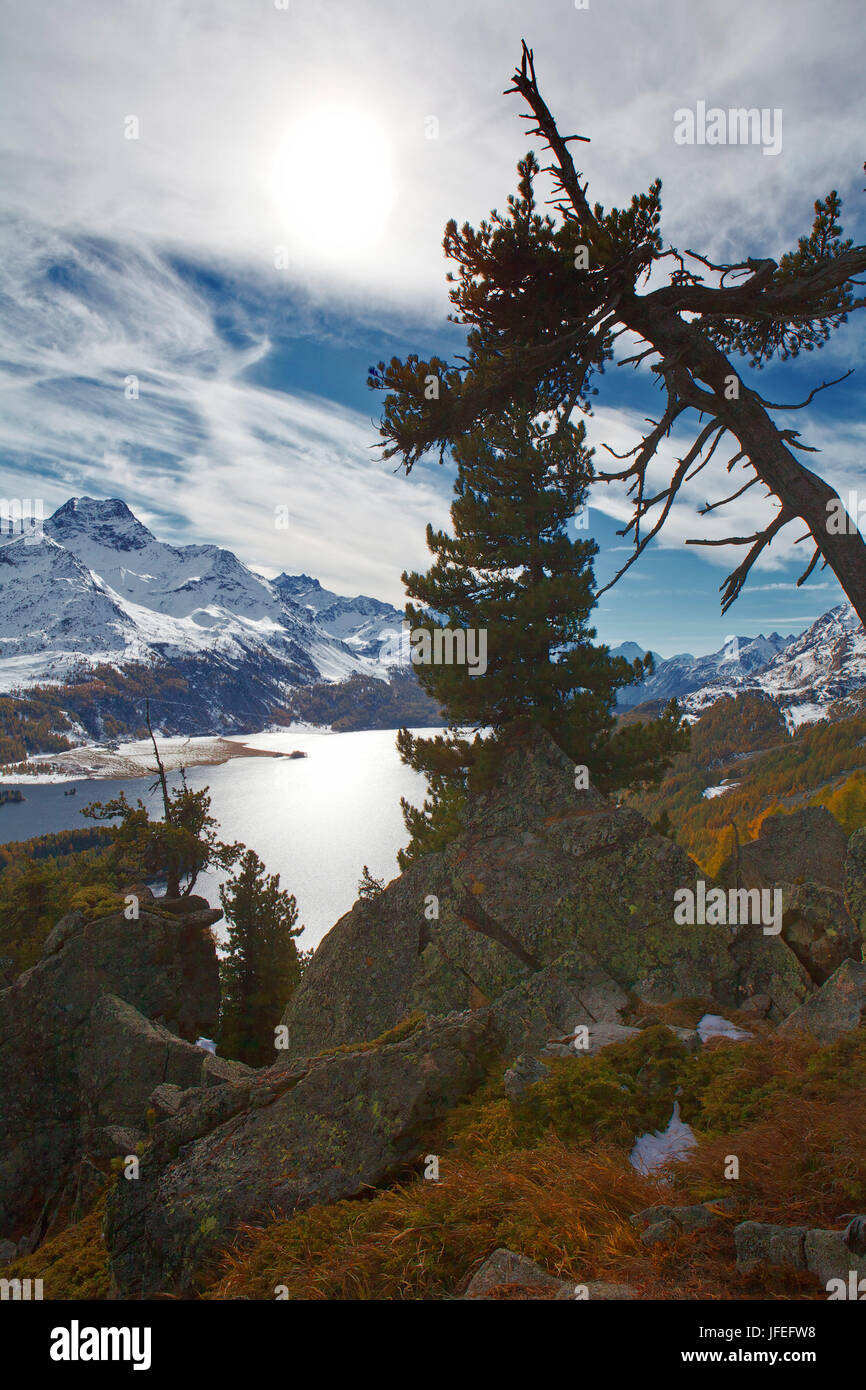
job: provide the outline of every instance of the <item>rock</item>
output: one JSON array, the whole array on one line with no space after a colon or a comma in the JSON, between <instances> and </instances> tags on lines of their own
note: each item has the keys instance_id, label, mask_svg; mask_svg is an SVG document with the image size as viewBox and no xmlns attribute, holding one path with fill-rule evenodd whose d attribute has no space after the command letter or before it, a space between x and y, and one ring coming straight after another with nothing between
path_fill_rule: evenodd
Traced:
<instances>
[{"instance_id":1,"label":"rock","mask_svg":"<svg viewBox=\"0 0 866 1390\"><path fill-rule=\"evenodd\" d=\"M222 919L223 914L221 909L209 909L192 912L187 914L180 919L184 928L188 931L199 930L205 931Z\"/></svg>"},{"instance_id":2,"label":"rock","mask_svg":"<svg viewBox=\"0 0 866 1390\"><path fill-rule=\"evenodd\" d=\"M771 997L766 994L756 994L746 999L740 1006L740 1012L752 1015L761 1018L765 1018L771 1011L773 1004Z\"/></svg>"},{"instance_id":3,"label":"rock","mask_svg":"<svg viewBox=\"0 0 866 1390\"><path fill-rule=\"evenodd\" d=\"M503 1088L510 1101L516 1102L522 1099L528 1087L544 1079L548 1074L548 1068L537 1058L521 1055L513 1062L512 1066L505 1071L503 1079Z\"/></svg>"},{"instance_id":4,"label":"rock","mask_svg":"<svg viewBox=\"0 0 866 1390\"><path fill-rule=\"evenodd\" d=\"M107 1186L108 1176L90 1158L86 1157L80 1161L76 1192L70 1215L70 1222L75 1223L81 1220L92 1208Z\"/></svg>"},{"instance_id":5,"label":"rock","mask_svg":"<svg viewBox=\"0 0 866 1390\"><path fill-rule=\"evenodd\" d=\"M589 1044L604 1022L619 1027L619 1013L628 1006L628 997L615 981L584 952L573 949L564 953L548 966L534 973L501 996L493 1006L497 1025L505 1040L506 1051L525 1052L544 1049L551 1041L558 1040L563 1047L562 1056L574 1051L567 1041L580 1024L590 1029Z\"/></svg>"},{"instance_id":6,"label":"rock","mask_svg":"<svg viewBox=\"0 0 866 1390\"><path fill-rule=\"evenodd\" d=\"M88 1158L99 1160L109 1160L115 1157L125 1158L135 1154L147 1136L145 1130L122 1125L110 1124L90 1132L87 1140Z\"/></svg>"},{"instance_id":7,"label":"rock","mask_svg":"<svg viewBox=\"0 0 866 1390\"><path fill-rule=\"evenodd\" d=\"M629 1219L630 1223L642 1230L646 1230L651 1226L661 1221L672 1219L672 1209L664 1205L654 1205L632 1215Z\"/></svg>"},{"instance_id":8,"label":"rock","mask_svg":"<svg viewBox=\"0 0 866 1390\"><path fill-rule=\"evenodd\" d=\"M112 1276L122 1297L147 1297L158 1291L191 1292L202 1263L233 1238L239 1226L270 1216L286 1217L309 1206L357 1196L400 1175L424 1156L432 1126L485 1079L502 1046L488 1010L430 1021L402 1041L273 1066L234 1083L186 1093L190 1099L175 1116L159 1122L142 1157L139 1181L118 1183L109 1194L104 1225Z\"/></svg>"},{"instance_id":9,"label":"rock","mask_svg":"<svg viewBox=\"0 0 866 1390\"><path fill-rule=\"evenodd\" d=\"M851 1251L846 1241L846 1233L819 1229L807 1231L804 1244L804 1250L807 1268L825 1285L832 1279L841 1279L847 1282L850 1272L854 1271L859 1279L866 1276L866 1258Z\"/></svg>"},{"instance_id":10,"label":"rock","mask_svg":"<svg viewBox=\"0 0 866 1390\"><path fill-rule=\"evenodd\" d=\"M4 1239L0 1241L0 1266L4 1265L17 1257L17 1243Z\"/></svg>"},{"instance_id":11,"label":"rock","mask_svg":"<svg viewBox=\"0 0 866 1390\"><path fill-rule=\"evenodd\" d=\"M842 963L821 988L787 1018L776 1031L785 1037L800 1033L808 1033L820 1043L830 1043L863 1023L866 1018L866 964L849 960Z\"/></svg>"},{"instance_id":12,"label":"rock","mask_svg":"<svg viewBox=\"0 0 866 1390\"><path fill-rule=\"evenodd\" d=\"M49 933L43 945L41 956L43 960L60 950L65 943L84 925L84 913L79 909L75 909L62 917Z\"/></svg>"},{"instance_id":13,"label":"rock","mask_svg":"<svg viewBox=\"0 0 866 1390\"><path fill-rule=\"evenodd\" d=\"M509 1288L542 1291L551 1295L557 1295L565 1289L570 1296L574 1297L574 1286L549 1274L531 1259L504 1248L499 1248L489 1255L471 1279L462 1297L467 1300L483 1299L491 1297L492 1291Z\"/></svg>"},{"instance_id":14,"label":"rock","mask_svg":"<svg viewBox=\"0 0 866 1390\"><path fill-rule=\"evenodd\" d=\"M815 991L815 984L802 964L779 936L765 936L761 926L746 925L738 928L730 953L743 986L741 992L742 997L751 998L757 995L769 999L770 1003L765 1016L773 1023L779 1023Z\"/></svg>"},{"instance_id":15,"label":"rock","mask_svg":"<svg viewBox=\"0 0 866 1390\"><path fill-rule=\"evenodd\" d=\"M848 914L843 894L820 885L809 883L783 889L782 938L798 958L812 979L819 985L823 984L845 959L861 960L862 937L859 929Z\"/></svg>"},{"instance_id":16,"label":"rock","mask_svg":"<svg viewBox=\"0 0 866 1390\"><path fill-rule=\"evenodd\" d=\"M630 1218L630 1223L642 1231L643 1244L651 1245L674 1237L684 1232L691 1232L713 1226L722 1219L720 1213L729 1210L733 1200L724 1198L712 1202L674 1207L660 1205L652 1206L637 1213Z\"/></svg>"},{"instance_id":17,"label":"rock","mask_svg":"<svg viewBox=\"0 0 866 1390\"><path fill-rule=\"evenodd\" d=\"M207 1086L220 1085L232 1082L236 1083L249 1076L254 1074L255 1069L237 1060L221 1057L205 1052L201 1059L201 1084Z\"/></svg>"},{"instance_id":18,"label":"rock","mask_svg":"<svg viewBox=\"0 0 866 1390\"><path fill-rule=\"evenodd\" d=\"M769 816L762 822L758 838L740 846L739 863L734 855L725 864L718 875L725 886L772 887L782 883L795 884L809 880L837 890L842 888L847 842L845 831L825 807L806 807L792 813Z\"/></svg>"},{"instance_id":19,"label":"rock","mask_svg":"<svg viewBox=\"0 0 866 1390\"><path fill-rule=\"evenodd\" d=\"M711 997L732 1008L747 994L778 991L780 1018L805 998L812 984L782 942L768 936L735 955L736 928L675 924L674 893L702 877L696 865L670 840L657 834L636 810L616 806L593 789L575 790L573 764L547 735L537 730L516 739L502 758L494 784L469 798L461 832L443 851L414 862L373 899L359 901L322 940L285 1012L293 1056L310 1056L328 1047L374 1039L418 1009L435 1016L471 1006L480 996L497 1006L505 994L524 985L570 951L577 952L582 969L602 972L604 991L633 992L651 1005L685 997ZM581 996L594 1020L600 1018L589 1001ZM568 1031L581 1019L567 1018ZM514 1052L528 1050L518 1041Z\"/></svg>"},{"instance_id":20,"label":"rock","mask_svg":"<svg viewBox=\"0 0 866 1390\"><path fill-rule=\"evenodd\" d=\"M124 899L132 896L138 898L139 903L153 903L155 900L155 896L151 888L146 883L134 883L123 888L120 894Z\"/></svg>"},{"instance_id":21,"label":"rock","mask_svg":"<svg viewBox=\"0 0 866 1390\"><path fill-rule=\"evenodd\" d=\"M542 1051L542 1055L594 1056L605 1048L614 1044L629 1041L632 1037L639 1036L639 1030L619 1023L603 1021L586 1025L587 1030L585 1035L580 1035L577 1040L581 1045L576 1047L573 1041L565 1044L560 1053L558 1044L548 1044ZM582 1045L585 1037L586 1046ZM555 1046L558 1052L552 1051Z\"/></svg>"},{"instance_id":22,"label":"rock","mask_svg":"<svg viewBox=\"0 0 866 1390\"><path fill-rule=\"evenodd\" d=\"M849 1227L845 1232L803 1227L784 1227L746 1221L734 1229L737 1252L737 1269L746 1272L764 1265L781 1265L813 1273L825 1287L830 1280L840 1279L847 1284L852 1273L859 1279L866 1277L866 1257L852 1250L849 1241Z\"/></svg>"},{"instance_id":23,"label":"rock","mask_svg":"<svg viewBox=\"0 0 866 1390\"><path fill-rule=\"evenodd\" d=\"M806 1270L805 1240L808 1232L808 1227L786 1227L746 1220L735 1227L734 1234L737 1256L737 1269L741 1272L747 1272L764 1265L781 1265L800 1270Z\"/></svg>"},{"instance_id":24,"label":"rock","mask_svg":"<svg viewBox=\"0 0 866 1390\"><path fill-rule=\"evenodd\" d=\"M847 909L862 936L866 934L866 827L861 827L853 834L848 842L844 876L844 891Z\"/></svg>"},{"instance_id":25,"label":"rock","mask_svg":"<svg viewBox=\"0 0 866 1390\"><path fill-rule=\"evenodd\" d=\"M848 1249L854 1254L861 1257L866 1256L866 1216L859 1214L850 1217L843 1234L844 1241Z\"/></svg>"},{"instance_id":26,"label":"rock","mask_svg":"<svg viewBox=\"0 0 866 1390\"><path fill-rule=\"evenodd\" d=\"M688 1052L695 1052L700 1050L703 1045L703 1039L698 1029L690 1029L669 1025L665 1025L681 1042Z\"/></svg>"},{"instance_id":27,"label":"rock","mask_svg":"<svg viewBox=\"0 0 866 1390\"><path fill-rule=\"evenodd\" d=\"M710 1227L718 1223L719 1217L708 1209L707 1205L699 1204L675 1208L672 1215L683 1231L689 1232Z\"/></svg>"},{"instance_id":28,"label":"rock","mask_svg":"<svg viewBox=\"0 0 866 1390\"><path fill-rule=\"evenodd\" d=\"M195 895L189 895L171 898L167 897L154 898L154 906L158 911L171 914L184 919L200 911L212 911L210 905L206 899Z\"/></svg>"},{"instance_id":29,"label":"rock","mask_svg":"<svg viewBox=\"0 0 866 1390\"><path fill-rule=\"evenodd\" d=\"M60 1201L83 1154L81 1065L85 1069L93 1122L117 1122L122 1116L109 1114L98 1098L109 1077L110 1057L88 1058L84 1042L93 1009L104 996L112 995L150 1023L187 1038L215 1030L219 1017L219 970L213 941L199 932L188 932L181 921L142 911L137 921L128 921L121 912L87 923L70 913L53 930L41 960L0 995L0 1231L14 1239L33 1231L47 1204ZM123 1077L115 1073L110 1091L123 1103ZM96 1014L93 1027L106 1028L106 1015ZM163 1078L154 1074L147 1095Z\"/></svg>"},{"instance_id":30,"label":"rock","mask_svg":"<svg viewBox=\"0 0 866 1390\"><path fill-rule=\"evenodd\" d=\"M184 1092L177 1084L169 1083L160 1083L153 1091L148 1099L147 1110L153 1110L158 1120L177 1114L180 1109Z\"/></svg>"},{"instance_id":31,"label":"rock","mask_svg":"<svg viewBox=\"0 0 866 1390\"><path fill-rule=\"evenodd\" d=\"M111 994L104 994L97 1000L78 1036L78 1073L81 1103L81 1122L84 1133L107 1124L143 1126L148 1100L155 1087L164 1081L184 1089L202 1084L203 1052L196 1046L177 1037L162 1025L152 1022L131 1005Z\"/></svg>"},{"instance_id":32,"label":"rock","mask_svg":"<svg viewBox=\"0 0 866 1390\"><path fill-rule=\"evenodd\" d=\"M666 1218L655 1222L647 1227L643 1232L641 1236L642 1243L647 1246L652 1246L675 1238L681 1234L682 1229L676 1221L671 1218Z\"/></svg>"}]
</instances>

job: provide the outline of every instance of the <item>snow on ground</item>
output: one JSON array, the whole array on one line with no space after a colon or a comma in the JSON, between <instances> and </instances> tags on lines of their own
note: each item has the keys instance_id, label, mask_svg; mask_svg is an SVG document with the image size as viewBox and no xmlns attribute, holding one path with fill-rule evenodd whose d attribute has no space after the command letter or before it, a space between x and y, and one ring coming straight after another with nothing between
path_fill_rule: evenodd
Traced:
<instances>
[{"instance_id":1,"label":"snow on ground","mask_svg":"<svg viewBox=\"0 0 866 1390\"><path fill-rule=\"evenodd\" d=\"M723 1037L733 1040L744 1040L752 1038L753 1034L738 1028L729 1021L720 1016L708 1014L703 1016L697 1025L697 1030L702 1042L706 1042L711 1037Z\"/></svg>"},{"instance_id":2,"label":"snow on ground","mask_svg":"<svg viewBox=\"0 0 866 1390\"><path fill-rule=\"evenodd\" d=\"M788 731L791 732L803 724L815 722L825 719L827 715L826 707L815 703L804 703L798 705L794 704L787 706L783 711Z\"/></svg>"},{"instance_id":3,"label":"snow on ground","mask_svg":"<svg viewBox=\"0 0 866 1390\"><path fill-rule=\"evenodd\" d=\"M675 1102L671 1119L666 1129L645 1134L638 1138L629 1157L632 1167L643 1176L653 1172L667 1162L686 1158L691 1150L696 1147L697 1141L693 1129L680 1119L679 1102Z\"/></svg>"},{"instance_id":4,"label":"snow on ground","mask_svg":"<svg viewBox=\"0 0 866 1390\"><path fill-rule=\"evenodd\" d=\"M113 747L91 744L61 753L38 755L28 759L28 765L41 770L33 774L3 774L3 784L57 783L84 778L132 779L155 774L157 770L152 745L148 738L119 744ZM261 746L255 747L242 736L230 738L200 736L159 739L160 756L167 771L199 765L219 765L234 757L253 756L284 756L284 751Z\"/></svg>"},{"instance_id":5,"label":"snow on ground","mask_svg":"<svg viewBox=\"0 0 866 1390\"><path fill-rule=\"evenodd\" d=\"M711 799L722 795L740 784L739 782L733 782L728 780L724 780L719 785L706 788L702 793L702 797L706 799Z\"/></svg>"}]
</instances>

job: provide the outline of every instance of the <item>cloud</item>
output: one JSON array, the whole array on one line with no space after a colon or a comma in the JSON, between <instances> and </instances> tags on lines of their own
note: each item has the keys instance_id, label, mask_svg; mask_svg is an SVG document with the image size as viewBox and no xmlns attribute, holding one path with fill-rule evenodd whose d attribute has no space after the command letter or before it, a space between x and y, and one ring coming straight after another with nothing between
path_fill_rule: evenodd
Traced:
<instances>
[{"instance_id":1,"label":"cloud","mask_svg":"<svg viewBox=\"0 0 866 1390\"><path fill-rule=\"evenodd\" d=\"M148 249L45 236L11 243L0 273L0 292L10 309L0 327L0 358L6 493L32 497L39 489L53 506L72 493L120 494L165 539L219 541L266 571L307 570L339 590L365 588L402 603L399 572L425 562L425 523L443 524L448 510L440 492L420 470L407 481L377 460L370 417L313 394L264 389L245 380L244 373L268 352L266 338L232 349L218 333L209 309L184 280ZM275 526L275 508L287 507L291 523L287 531Z\"/></svg>"},{"instance_id":2,"label":"cloud","mask_svg":"<svg viewBox=\"0 0 866 1390\"><path fill-rule=\"evenodd\" d=\"M699 8L625 0L588 7L501 0L494 9L457 0L410 6L403 0L290 0L285 10L266 0L165 0L157 6L87 0L53 13L0 0L5 15L0 163L6 215L0 229L0 436L6 492L31 493L34 474L54 502L74 491L119 492L176 540L219 539L265 570L307 568L336 588L364 588L400 600L399 570L424 564L423 524L445 522L444 474L419 467L408 481L376 463L369 416L334 403L330 381L311 391L253 384L253 376L275 359L277 333L322 340L401 329L414 339L442 326L446 292L440 236L449 216L477 222L514 189L514 164L530 143L516 98L502 96L524 35L533 44L544 94L563 125L592 137L579 156L593 198L622 206L658 174L664 179L664 235L714 256L778 253L811 223L813 198L833 186L859 195L865 101L857 44L839 44L839 34L859 30L860 0L836 0L832 25L818 7L781 0L705 0ZM783 109L785 143L777 160L752 147L681 147L673 141L674 112L697 101ZM702 474L674 507L659 545L670 550L695 535L748 534L771 511L753 489L727 516L695 517L707 495ZM819 416L823 459L836 486L855 486L865 441L862 424ZM629 448L643 423L640 410L608 407L597 411L592 436ZM594 489L592 505L622 524L630 514L622 489ZM758 567L783 571L796 558L785 535ZM827 355L864 357L865 334L853 328ZM677 446L668 440L651 476L663 482ZM293 526L278 533L269 520L276 505L288 504ZM701 551L713 568L729 564L731 552ZM138 400L123 395L129 374L139 377ZM278 271L274 251L286 247L289 265ZM208 275L223 286L215 295L202 287Z\"/></svg>"}]
</instances>

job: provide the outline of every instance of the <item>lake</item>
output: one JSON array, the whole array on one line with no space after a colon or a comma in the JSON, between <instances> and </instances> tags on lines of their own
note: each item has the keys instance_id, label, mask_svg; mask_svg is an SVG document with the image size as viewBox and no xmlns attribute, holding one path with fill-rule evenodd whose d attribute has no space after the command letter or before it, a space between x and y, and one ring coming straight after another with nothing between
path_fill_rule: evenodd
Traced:
<instances>
[{"instance_id":1,"label":"lake","mask_svg":"<svg viewBox=\"0 0 866 1390\"><path fill-rule=\"evenodd\" d=\"M301 948L314 946L357 898L357 884L365 863L375 877L389 881L398 872L396 854L408 840L400 807L401 795L420 806L425 795L426 779L401 763L395 748L395 730L342 733L291 730L240 737L238 743L274 751L304 750L305 759L239 757L217 766L190 767L186 780L193 789L209 787L221 839L239 840L256 851L270 873L280 874L280 886L295 895L305 932L297 941ZM91 779L54 785L21 785L26 801L0 806L0 844L93 822L81 816L82 807L93 800L108 801L123 789L131 801L140 797L154 816L162 816L161 797L149 791L153 778L129 780ZM195 890L219 906L218 889L223 874L200 875ZM169 773L169 784L177 785L178 775ZM441 733L442 729L415 731L426 734ZM75 797L63 795L73 785Z\"/></svg>"}]
</instances>

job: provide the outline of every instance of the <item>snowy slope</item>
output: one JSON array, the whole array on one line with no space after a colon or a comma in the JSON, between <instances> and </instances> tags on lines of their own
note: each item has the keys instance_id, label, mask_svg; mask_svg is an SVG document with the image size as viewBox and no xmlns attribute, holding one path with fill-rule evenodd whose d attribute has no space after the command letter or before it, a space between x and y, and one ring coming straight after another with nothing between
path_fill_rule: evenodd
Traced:
<instances>
[{"instance_id":1,"label":"snowy slope","mask_svg":"<svg viewBox=\"0 0 866 1390\"><path fill-rule=\"evenodd\" d=\"M851 605L845 602L824 614L799 636L789 640L779 652L743 680L732 681L723 670L714 682L695 690L679 703L689 715L696 716L721 696L745 689L766 694L778 702L790 726L823 718L834 703L847 698L866 687L866 633Z\"/></svg>"},{"instance_id":2,"label":"snowy slope","mask_svg":"<svg viewBox=\"0 0 866 1390\"><path fill-rule=\"evenodd\" d=\"M622 708L628 708L649 700L668 700L674 697L679 699L718 681L723 681L728 689L749 688L753 675L784 650L795 639L774 633L767 637L732 637L719 651L703 656L685 653L666 659L656 658L654 674L645 681L621 691L617 704Z\"/></svg>"},{"instance_id":3,"label":"snowy slope","mask_svg":"<svg viewBox=\"0 0 866 1390\"><path fill-rule=\"evenodd\" d=\"M319 625L333 637L341 639L357 654L372 657L380 656L384 632L400 632L404 615L391 605L381 600L362 595L352 598L344 597L322 587L319 581L306 575L293 576L282 574L272 581L281 594L301 605L314 616Z\"/></svg>"},{"instance_id":4,"label":"snowy slope","mask_svg":"<svg viewBox=\"0 0 866 1390\"><path fill-rule=\"evenodd\" d=\"M220 670L259 675L264 670L276 690L319 680L344 680L355 671L385 677L373 629L396 610L372 598L343 599L320 588L327 616L320 622L313 604L296 602L289 583L281 588L251 571L229 551L213 545L172 546L158 541L122 501L72 498L46 520L41 541L19 536L0 547L0 689L42 681L61 681L85 664L108 663L118 668L133 662L196 660L219 662Z\"/></svg>"}]
</instances>

